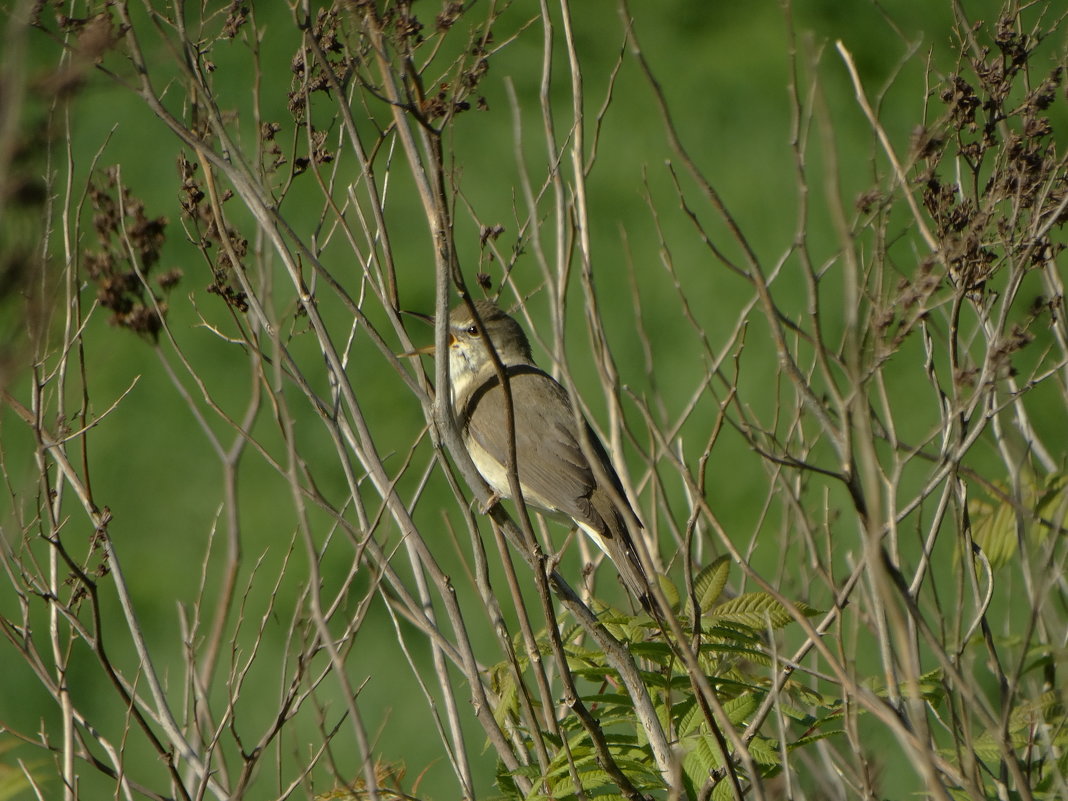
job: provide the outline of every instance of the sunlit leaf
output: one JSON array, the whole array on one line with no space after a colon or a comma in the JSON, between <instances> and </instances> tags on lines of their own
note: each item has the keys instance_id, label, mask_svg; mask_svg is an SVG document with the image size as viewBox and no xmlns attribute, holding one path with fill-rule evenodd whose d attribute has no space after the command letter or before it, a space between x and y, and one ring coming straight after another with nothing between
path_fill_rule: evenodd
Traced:
<instances>
[{"instance_id":1,"label":"sunlit leaf","mask_svg":"<svg viewBox=\"0 0 1068 801\"><path fill-rule=\"evenodd\" d=\"M727 621L740 623L755 630L762 631L768 628L780 628L793 620L792 614L780 603L766 592L754 592L744 594L728 600L711 610L710 615L716 622ZM805 614L809 613L806 606Z\"/></svg>"},{"instance_id":2,"label":"sunlit leaf","mask_svg":"<svg viewBox=\"0 0 1068 801\"><path fill-rule=\"evenodd\" d=\"M723 555L707 566L696 576L693 583L698 605L702 613L708 612L719 599L727 582L729 571L729 556Z\"/></svg>"},{"instance_id":3,"label":"sunlit leaf","mask_svg":"<svg viewBox=\"0 0 1068 801\"><path fill-rule=\"evenodd\" d=\"M996 569L1009 561L1016 552L1017 540L1016 512L1008 501L992 503L974 500L969 503L969 512L972 523L972 538L982 550L992 568Z\"/></svg>"}]
</instances>

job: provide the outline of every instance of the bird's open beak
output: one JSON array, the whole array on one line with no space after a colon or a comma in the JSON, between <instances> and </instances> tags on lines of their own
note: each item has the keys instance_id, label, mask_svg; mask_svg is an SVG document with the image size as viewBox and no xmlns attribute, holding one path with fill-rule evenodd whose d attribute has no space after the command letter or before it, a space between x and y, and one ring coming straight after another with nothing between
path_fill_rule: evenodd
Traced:
<instances>
[{"instance_id":1,"label":"bird's open beak","mask_svg":"<svg viewBox=\"0 0 1068 801\"><path fill-rule=\"evenodd\" d=\"M406 357L412 357L422 355L432 355L436 352L436 348L434 344L431 344L411 351L408 351L397 355L401 358ZM449 337L449 343L450 347L457 341L454 335L450 332Z\"/></svg>"},{"instance_id":2,"label":"bird's open beak","mask_svg":"<svg viewBox=\"0 0 1068 801\"><path fill-rule=\"evenodd\" d=\"M403 353L397 354L398 358L411 357L422 355L433 355L436 351L434 344ZM432 326L434 325L434 317L420 312L405 310L401 310L401 313L418 319Z\"/></svg>"},{"instance_id":3,"label":"bird's open beak","mask_svg":"<svg viewBox=\"0 0 1068 801\"><path fill-rule=\"evenodd\" d=\"M410 351L398 354L398 357L412 357L422 355L433 355L436 349L434 344L430 344L430 345Z\"/></svg>"}]
</instances>

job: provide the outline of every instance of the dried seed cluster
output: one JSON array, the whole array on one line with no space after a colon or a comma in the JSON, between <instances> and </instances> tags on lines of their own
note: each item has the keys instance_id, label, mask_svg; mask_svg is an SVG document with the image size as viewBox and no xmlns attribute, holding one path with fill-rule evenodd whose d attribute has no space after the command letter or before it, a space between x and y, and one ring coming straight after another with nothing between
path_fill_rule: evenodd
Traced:
<instances>
[{"instance_id":1,"label":"dried seed cluster","mask_svg":"<svg viewBox=\"0 0 1068 801\"><path fill-rule=\"evenodd\" d=\"M948 78L938 96L948 110L939 131L920 130L913 138L924 207L930 214L952 284L961 292L981 295L989 279L1005 264L1037 265L1054 258L1065 246L1050 239L1050 232L1068 222L1068 211L1063 204L1068 188L1063 159L1058 155L1046 111L1055 101L1063 79L1062 67L1055 66L1031 89L1026 84L1036 65L1027 68L1041 36L1019 32L1012 18L998 20L990 43L962 59L962 69ZM963 166L962 179L957 179L959 166ZM970 33L980 37L981 26Z\"/></svg>"},{"instance_id":2,"label":"dried seed cluster","mask_svg":"<svg viewBox=\"0 0 1068 801\"><path fill-rule=\"evenodd\" d=\"M1003 17L990 30L982 22L959 32L961 54L957 69L933 92L942 110L937 122L915 129L911 141L912 176L939 250L919 263L913 275L900 281L890 303L872 317L886 353L892 353L927 311L933 296L945 287L958 296L983 304L994 302L1005 275L1051 265L1065 247L1057 235L1068 221L1068 160L1058 152L1047 110L1063 95L1063 67L1040 67L1036 50L1043 38L1040 31L1022 32L1018 17ZM1010 357L1034 339L1028 328L1043 314L1059 314L1064 298L1037 298L1028 315L1008 331L990 354L1011 373ZM857 206L864 214L879 207L882 194L870 191L858 198ZM969 376L962 373L957 379L967 384Z\"/></svg>"},{"instance_id":3,"label":"dried seed cluster","mask_svg":"<svg viewBox=\"0 0 1068 801\"><path fill-rule=\"evenodd\" d=\"M213 282L207 286L206 291L219 296L232 308L243 313L248 311L247 294L234 285L238 283L235 270L244 270L241 260L247 255L248 241L235 229L226 223L221 233L217 222L221 217L221 211L213 209L210 202L204 202L207 196L197 179L199 165L189 160L184 153L180 153L177 162L181 183L179 195L184 217L188 221L187 231L194 244L201 252L211 267ZM219 199L223 204L233 196L228 190ZM227 244L216 251L216 245L223 241L224 236Z\"/></svg>"},{"instance_id":4,"label":"dried seed cluster","mask_svg":"<svg viewBox=\"0 0 1068 801\"><path fill-rule=\"evenodd\" d=\"M166 217L147 217L143 202L121 183L118 168L112 167L89 182L88 200L93 210L93 226L96 236L96 247L83 251L82 264L90 279L96 285L99 304L112 312L110 323L157 340L168 307L164 297L156 293L150 281L150 273L159 262L165 239ZM155 288L164 294L177 285L181 278L181 271L175 268L155 277Z\"/></svg>"}]
</instances>

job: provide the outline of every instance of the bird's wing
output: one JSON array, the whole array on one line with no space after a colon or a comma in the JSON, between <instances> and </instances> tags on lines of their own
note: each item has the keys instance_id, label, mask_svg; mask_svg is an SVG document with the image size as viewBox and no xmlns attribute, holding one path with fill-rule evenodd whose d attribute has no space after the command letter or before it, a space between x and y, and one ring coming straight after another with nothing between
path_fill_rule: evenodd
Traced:
<instances>
[{"instance_id":1,"label":"bird's wing","mask_svg":"<svg viewBox=\"0 0 1068 801\"><path fill-rule=\"evenodd\" d=\"M590 508L586 500L596 486L596 478L583 452L576 433L573 412L566 391L552 378L537 368L513 367L508 370L516 421L520 421L515 432L519 479L528 502L600 527L601 522L590 519ZM509 429L503 391L494 376L473 394L464 412L468 432L486 453L502 465L506 464L511 433ZM607 471L614 477L611 465L606 462Z\"/></svg>"},{"instance_id":2,"label":"bird's wing","mask_svg":"<svg viewBox=\"0 0 1068 801\"><path fill-rule=\"evenodd\" d=\"M569 397L561 385L535 366L509 367L509 380L517 425L515 435L519 478L526 502L566 515L577 522L615 563L625 584L647 609L652 609L647 580L623 516L607 490L598 486L597 476L582 450ZM472 394L461 414L467 432L489 456L503 466L507 461L510 433L502 388L495 376ZM627 502L623 488L603 446L587 423L586 427L591 455L599 461L604 473L620 498Z\"/></svg>"}]
</instances>

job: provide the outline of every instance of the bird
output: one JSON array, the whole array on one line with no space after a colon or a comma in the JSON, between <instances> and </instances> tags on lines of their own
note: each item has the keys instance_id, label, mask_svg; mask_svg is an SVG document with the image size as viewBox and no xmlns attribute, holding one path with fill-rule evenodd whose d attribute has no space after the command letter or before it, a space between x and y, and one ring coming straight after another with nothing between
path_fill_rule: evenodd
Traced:
<instances>
[{"instance_id":1,"label":"bird","mask_svg":"<svg viewBox=\"0 0 1068 801\"><path fill-rule=\"evenodd\" d=\"M507 466L512 433L508 421L507 402L491 352L491 346L503 366L512 400L517 478L525 502L557 518L573 521L611 560L627 589L648 612L655 609L648 579L631 537L627 517L639 522L604 446L584 418L578 417L566 388L534 363L529 342L521 326L492 300L473 301L478 321L464 301L450 311L448 359L452 406L465 445L477 469L499 498L512 498ZM583 426L588 449L584 450L579 425ZM600 469L596 470L589 460L593 458Z\"/></svg>"}]
</instances>

